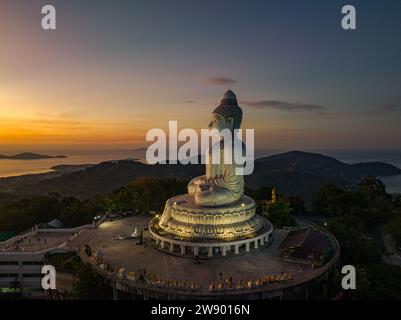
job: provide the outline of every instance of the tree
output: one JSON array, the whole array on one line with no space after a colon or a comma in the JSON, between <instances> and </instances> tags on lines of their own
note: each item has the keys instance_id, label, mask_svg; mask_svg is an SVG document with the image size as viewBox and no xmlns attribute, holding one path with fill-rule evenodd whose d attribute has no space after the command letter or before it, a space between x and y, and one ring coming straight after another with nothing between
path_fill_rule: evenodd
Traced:
<instances>
[{"instance_id":1,"label":"tree","mask_svg":"<svg viewBox=\"0 0 401 320\"><path fill-rule=\"evenodd\" d=\"M118 189L109 197L108 206L116 210L129 210L136 209L142 212L153 211L159 211L163 210L166 200L174 195L186 192L187 185L187 181L172 179L140 178L139 177L136 181L125 187Z\"/></svg>"},{"instance_id":2,"label":"tree","mask_svg":"<svg viewBox=\"0 0 401 320\"><path fill-rule=\"evenodd\" d=\"M291 215L292 211L292 209L289 202L287 201L283 198L280 199L274 203L268 205L267 211L268 215L268 219L273 223L273 225L279 228L288 227L292 227L296 225L294 217Z\"/></svg>"},{"instance_id":3,"label":"tree","mask_svg":"<svg viewBox=\"0 0 401 320\"><path fill-rule=\"evenodd\" d=\"M82 201L71 197L64 198L60 201L60 197L53 196L36 196L20 200L8 202L0 204L0 232L6 230L16 232L22 232L31 228L36 224L48 222L56 218L60 219L67 227L75 227L83 224L87 224L92 222L94 216L102 212L102 207L95 205L93 201L89 200Z\"/></svg>"},{"instance_id":4,"label":"tree","mask_svg":"<svg viewBox=\"0 0 401 320\"><path fill-rule=\"evenodd\" d=\"M389 223L383 226L383 231L393 236L397 244L397 246L401 245L401 208L398 208L397 214L395 218Z\"/></svg>"},{"instance_id":5,"label":"tree","mask_svg":"<svg viewBox=\"0 0 401 320\"><path fill-rule=\"evenodd\" d=\"M358 297L360 299L388 300L401 300L401 268L397 266L377 263L375 264L370 264L359 266L366 271L366 275L367 279L370 283L370 286L361 292ZM358 284L358 277L357 279L357 286Z\"/></svg>"},{"instance_id":6,"label":"tree","mask_svg":"<svg viewBox=\"0 0 401 320\"><path fill-rule=\"evenodd\" d=\"M339 188L333 184L325 184L315 195L313 202L313 210L316 214L321 215L328 217L341 216L345 215L348 211L350 207L350 200L349 196L346 191Z\"/></svg>"},{"instance_id":7,"label":"tree","mask_svg":"<svg viewBox=\"0 0 401 320\"><path fill-rule=\"evenodd\" d=\"M386 191L386 188L382 181L372 176L365 176L358 185L358 191L362 193L370 200L374 199L378 197L384 197L388 199L389 199L389 196Z\"/></svg>"},{"instance_id":8,"label":"tree","mask_svg":"<svg viewBox=\"0 0 401 320\"><path fill-rule=\"evenodd\" d=\"M36 196L34 197L5 203L0 205L0 231L8 230L15 232L21 232L30 228L35 224L42 222L47 222L57 217L60 210L60 202L56 199L43 196Z\"/></svg>"},{"instance_id":9,"label":"tree","mask_svg":"<svg viewBox=\"0 0 401 320\"><path fill-rule=\"evenodd\" d=\"M399 208L401 208L401 194L397 193L398 194L393 194L393 196L392 201L395 206Z\"/></svg>"},{"instance_id":10,"label":"tree","mask_svg":"<svg viewBox=\"0 0 401 320\"><path fill-rule=\"evenodd\" d=\"M83 264L77 274L77 279L73 283L73 288L70 294L70 298L74 300L89 300L110 299L110 288L105 284L103 279L89 263L85 263L87 264Z\"/></svg>"},{"instance_id":11,"label":"tree","mask_svg":"<svg viewBox=\"0 0 401 320\"><path fill-rule=\"evenodd\" d=\"M274 188L270 187L262 186L261 188L255 189L245 188L245 189L244 193L256 201L263 200L263 201L267 199L266 198L267 196L272 194L272 189Z\"/></svg>"},{"instance_id":12,"label":"tree","mask_svg":"<svg viewBox=\"0 0 401 320\"><path fill-rule=\"evenodd\" d=\"M81 201L77 199L73 198L64 198L62 201L62 207L60 211L59 219L64 223L66 227L76 227L81 225L88 224L92 222L94 217L100 213L101 213L101 209L94 205L92 201L87 200Z\"/></svg>"},{"instance_id":13,"label":"tree","mask_svg":"<svg viewBox=\"0 0 401 320\"><path fill-rule=\"evenodd\" d=\"M385 192L385 187L381 181L373 177L366 177L361 181L356 190L352 191L343 190L331 184L324 185L316 194L313 203L314 210L315 214L322 215L328 217L337 217L354 216L359 218L358 223L364 226L366 230L374 231L381 225L389 221L393 218L396 207L390 195Z\"/></svg>"},{"instance_id":14,"label":"tree","mask_svg":"<svg viewBox=\"0 0 401 320\"><path fill-rule=\"evenodd\" d=\"M288 199L293 214L297 214L297 215L301 214L306 214L308 210L307 209L305 206L304 200L300 197L296 196L289 196Z\"/></svg>"},{"instance_id":15,"label":"tree","mask_svg":"<svg viewBox=\"0 0 401 320\"><path fill-rule=\"evenodd\" d=\"M329 220L327 227L327 229L334 234L340 245L341 251L341 260L343 264L350 264L354 265L356 264L377 263L381 261L381 253L376 242L373 241L366 238L361 230L361 228L353 217L339 217Z\"/></svg>"}]
</instances>

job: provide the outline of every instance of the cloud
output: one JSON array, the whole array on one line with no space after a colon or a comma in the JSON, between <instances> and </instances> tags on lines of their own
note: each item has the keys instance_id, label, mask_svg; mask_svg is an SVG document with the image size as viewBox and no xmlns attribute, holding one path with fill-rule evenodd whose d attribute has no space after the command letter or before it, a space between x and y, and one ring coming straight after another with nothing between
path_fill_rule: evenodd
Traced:
<instances>
[{"instance_id":1,"label":"cloud","mask_svg":"<svg viewBox=\"0 0 401 320\"><path fill-rule=\"evenodd\" d=\"M350 112L324 112L325 106L321 105L314 104L294 103L278 100L259 100L255 101L241 101L241 104L257 109L271 109L283 111L288 112L309 112L316 111L310 114L319 117L337 119L337 118L352 117L377 117L386 115L391 114L401 113L401 104L384 104L373 108L369 110L356 112L348 111Z\"/></svg>"},{"instance_id":2,"label":"cloud","mask_svg":"<svg viewBox=\"0 0 401 320\"><path fill-rule=\"evenodd\" d=\"M41 112L37 112L34 114L40 118L51 119L77 119L80 117L79 113L71 111L67 111L63 113L55 113Z\"/></svg>"},{"instance_id":3,"label":"cloud","mask_svg":"<svg viewBox=\"0 0 401 320\"><path fill-rule=\"evenodd\" d=\"M258 101L243 101L243 105L244 104L251 107L262 109L266 109L266 108L284 111L289 112L296 112L311 111L324 109L324 106L311 104L293 103L284 101L276 100L260 100Z\"/></svg>"},{"instance_id":4,"label":"cloud","mask_svg":"<svg viewBox=\"0 0 401 320\"><path fill-rule=\"evenodd\" d=\"M207 81L209 83L217 85L229 85L237 83L237 80L231 79L232 78L220 77L210 77L212 78L208 78Z\"/></svg>"},{"instance_id":5,"label":"cloud","mask_svg":"<svg viewBox=\"0 0 401 320\"><path fill-rule=\"evenodd\" d=\"M388 104L386 105L382 105L374 108L372 111L368 112L370 115L379 116L386 114L393 113L401 112L401 105L393 104Z\"/></svg>"},{"instance_id":6,"label":"cloud","mask_svg":"<svg viewBox=\"0 0 401 320\"><path fill-rule=\"evenodd\" d=\"M315 116L335 119L339 118L354 117L377 117L384 116L390 114L401 113L401 104L388 104L386 105L381 105L373 108L373 109L365 111L357 112L324 112L314 113Z\"/></svg>"},{"instance_id":7,"label":"cloud","mask_svg":"<svg viewBox=\"0 0 401 320\"><path fill-rule=\"evenodd\" d=\"M196 101L192 100L186 100L183 102L190 104L196 103Z\"/></svg>"}]
</instances>

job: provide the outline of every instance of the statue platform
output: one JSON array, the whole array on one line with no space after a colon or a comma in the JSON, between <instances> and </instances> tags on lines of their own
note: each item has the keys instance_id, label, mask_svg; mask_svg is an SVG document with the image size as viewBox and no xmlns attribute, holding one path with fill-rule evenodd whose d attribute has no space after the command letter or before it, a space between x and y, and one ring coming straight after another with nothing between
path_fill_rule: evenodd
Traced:
<instances>
[{"instance_id":1,"label":"statue platform","mask_svg":"<svg viewBox=\"0 0 401 320\"><path fill-rule=\"evenodd\" d=\"M256 214L256 205L253 199L244 195L244 176L237 173L239 169L243 169L244 164L233 161L225 161L227 151L235 159L236 151L229 146L233 143L226 144L222 133L228 130L231 134L240 128L243 116L242 109L238 105L236 96L230 89L224 93L220 103L214 110L208 127L218 131L221 135L217 147L217 152L220 156L218 162L207 161L205 175L193 178L188 185L188 194L176 196L167 200L162 217L157 216L149 223L149 230L155 241L163 250L167 244L172 254L179 245L181 254L185 255L188 248L192 250L195 257L206 252L210 258L214 252L221 252L224 257L227 250L233 249L237 255L243 247L247 253L251 247L256 248L269 242L273 226L267 219ZM210 156L206 158L212 159L216 150L211 145L206 152ZM240 151L245 150L242 142L242 147ZM235 141L233 134L230 138Z\"/></svg>"},{"instance_id":2,"label":"statue platform","mask_svg":"<svg viewBox=\"0 0 401 320\"><path fill-rule=\"evenodd\" d=\"M216 207L204 207L196 204L192 195L180 195L167 200L163 215L160 220L160 226L178 237L203 240L211 240L215 239L222 240L226 239L230 240L242 238L250 235L254 235L263 225L263 221L262 217L255 215L256 209L256 203L250 198L244 195L236 202Z\"/></svg>"},{"instance_id":3,"label":"statue platform","mask_svg":"<svg viewBox=\"0 0 401 320\"><path fill-rule=\"evenodd\" d=\"M256 210L256 203L249 197L243 196L237 201L233 203L215 207L206 207L197 205L194 200L194 196L186 194L173 197L166 202L165 208L162 216L153 218L149 226L149 229L157 243L163 247L169 245L172 253L175 246L181 246L181 254L186 254L186 250L190 248L196 256L203 252L209 256L213 256L213 250L220 251L224 257L226 251L233 246L235 252L239 252L240 248L244 247L245 251L249 251L251 247L255 248L268 242L273 228L271 224L267 219L255 214Z\"/></svg>"}]
</instances>

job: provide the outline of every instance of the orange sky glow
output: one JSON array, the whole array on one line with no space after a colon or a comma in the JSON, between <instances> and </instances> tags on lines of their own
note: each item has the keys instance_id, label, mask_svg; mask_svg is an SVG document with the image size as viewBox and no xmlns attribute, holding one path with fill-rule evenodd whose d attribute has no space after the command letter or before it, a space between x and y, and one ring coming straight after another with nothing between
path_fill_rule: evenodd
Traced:
<instances>
[{"instance_id":1,"label":"orange sky glow","mask_svg":"<svg viewBox=\"0 0 401 320\"><path fill-rule=\"evenodd\" d=\"M399 146L399 134L400 98L392 87L399 74L392 68L383 67L382 79L373 66L358 78L351 77L362 73L346 67L340 73L350 72L341 79L335 59L320 58L339 50L338 56L346 54L353 68L358 65L351 59L361 60L361 55L349 56L353 51L329 41L331 37L315 37L314 31L301 36L310 46L294 49L300 39L295 38L297 30L283 31L279 38L276 33L246 33L249 23L237 27L235 41L228 31L237 26L227 26L216 20L215 32L211 33L201 21L194 25L190 35L184 27L188 16L184 11L176 10L177 18L172 21L160 8L158 24L150 23L147 14L155 12L142 3L133 13L139 12L135 19L123 14L128 2L114 12L100 6L98 14L110 18L109 23L101 24L89 14L93 8L84 6L77 11L67 1L56 1L59 13L57 30L47 33L40 28L40 7L33 1L7 1L0 9L0 152L6 150L33 151L44 146L55 148L131 148L142 147L148 144L145 140L146 132L153 128L168 129L168 120L177 120L180 128L206 129L212 111L217 105L224 91L230 88L235 91L244 111L243 128L255 129L256 148L274 149L353 148L394 148ZM390 59L366 55L364 68ZM336 31L334 35L338 43L348 44L349 39ZM376 108L386 104L395 106L375 113ZM377 37L382 41L394 42L391 38ZM394 54L388 47L383 54ZM232 14L240 16L242 11L238 10ZM327 35L331 32L330 26L326 26ZM279 102L279 109L274 106L275 100Z\"/></svg>"}]
</instances>

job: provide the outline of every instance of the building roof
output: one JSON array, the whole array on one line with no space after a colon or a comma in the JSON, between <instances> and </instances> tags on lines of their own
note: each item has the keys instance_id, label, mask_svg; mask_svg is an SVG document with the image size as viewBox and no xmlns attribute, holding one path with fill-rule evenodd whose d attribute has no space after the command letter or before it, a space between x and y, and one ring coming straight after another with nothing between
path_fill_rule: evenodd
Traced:
<instances>
[{"instance_id":1,"label":"building roof","mask_svg":"<svg viewBox=\"0 0 401 320\"><path fill-rule=\"evenodd\" d=\"M280 245L278 250L282 251L286 250L290 248L297 248L304 247L310 250L321 253L326 253L332 249L331 241L321 232L317 230L310 228L305 228L291 231Z\"/></svg>"},{"instance_id":2,"label":"building roof","mask_svg":"<svg viewBox=\"0 0 401 320\"><path fill-rule=\"evenodd\" d=\"M47 223L48 226L55 228L61 228L65 225L58 219L54 219Z\"/></svg>"}]
</instances>

